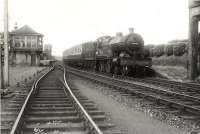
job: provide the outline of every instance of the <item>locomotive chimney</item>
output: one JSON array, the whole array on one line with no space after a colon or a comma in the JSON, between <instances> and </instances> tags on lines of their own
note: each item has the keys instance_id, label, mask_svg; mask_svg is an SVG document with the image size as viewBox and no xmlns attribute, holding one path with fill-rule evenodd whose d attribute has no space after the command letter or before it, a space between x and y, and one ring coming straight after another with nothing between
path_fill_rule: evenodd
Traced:
<instances>
[{"instance_id":1,"label":"locomotive chimney","mask_svg":"<svg viewBox=\"0 0 200 134\"><path fill-rule=\"evenodd\" d=\"M134 33L134 28L129 28L129 33Z\"/></svg>"},{"instance_id":2,"label":"locomotive chimney","mask_svg":"<svg viewBox=\"0 0 200 134\"><path fill-rule=\"evenodd\" d=\"M123 36L122 32L117 32L116 35L116 37L122 37Z\"/></svg>"}]
</instances>

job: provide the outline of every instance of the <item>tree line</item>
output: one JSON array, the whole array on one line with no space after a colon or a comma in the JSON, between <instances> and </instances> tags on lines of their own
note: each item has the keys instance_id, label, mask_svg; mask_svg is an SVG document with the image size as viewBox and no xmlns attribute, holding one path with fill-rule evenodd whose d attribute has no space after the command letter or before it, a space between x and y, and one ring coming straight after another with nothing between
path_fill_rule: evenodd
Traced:
<instances>
[{"instance_id":1,"label":"tree line","mask_svg":"<svg viewBox=\"0 0 200 134\"><path fill-rule=\"evenodd\" d=\"M181 56L185 54L186 53L188 53L189 45L189 41L187 40L173 40L169 42L166 44L154 45L148 44L150 45L145 45L145 47L144 47L146 55L149 55L151 57L156 57L165 56L163 55L168 56L173 56L171 55L177 56Z\"/></svg>"}]
</instances>

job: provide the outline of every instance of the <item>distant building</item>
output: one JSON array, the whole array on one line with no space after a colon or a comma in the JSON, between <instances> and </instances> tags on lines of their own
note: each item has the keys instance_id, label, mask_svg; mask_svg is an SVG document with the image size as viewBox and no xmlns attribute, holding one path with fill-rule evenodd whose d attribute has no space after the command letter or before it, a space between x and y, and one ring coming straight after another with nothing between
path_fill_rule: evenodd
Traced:
<instances>
[{"instance_id":1,"label":"distant building","mask_svg":"<svg viewBox=\"0 0 200 134\"><path fill-rule=\"evenodd\" d=\"M50 44L45 44L43 50L43 56L42 56L44 60L52 59L52 45Z\"/></svg>"},{"instance_id":2,"label":"distant building","mask_svg":"<svg viewBox=\"0 0 200 134\"><path fill-rule=\"evenodd\" d=\"M10 60L11 64L18 64L36 66L34 65L39 65L40 59L41 54L42 56L43 48L43 35L35 31L27 25L24 26L18 29L15 26L15 30L11 32L10 33Z\"/></svg>"}]
</instances>

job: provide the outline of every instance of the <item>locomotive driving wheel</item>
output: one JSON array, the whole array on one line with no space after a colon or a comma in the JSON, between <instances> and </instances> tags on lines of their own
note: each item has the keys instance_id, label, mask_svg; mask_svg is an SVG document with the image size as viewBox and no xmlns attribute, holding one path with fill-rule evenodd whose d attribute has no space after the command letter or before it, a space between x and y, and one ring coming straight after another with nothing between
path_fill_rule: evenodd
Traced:
<instances>
[{"instance_id":1,"label":"locomotive driving wheel","mask_svg":"<svg viewBox=\"0 0 200 134\"><path fill-rule=\"evenodd\" d=\"M99 71L102 72L104 72L104 67L103 63L100 63L99 67Z\"/></svg>"}]
</instances>

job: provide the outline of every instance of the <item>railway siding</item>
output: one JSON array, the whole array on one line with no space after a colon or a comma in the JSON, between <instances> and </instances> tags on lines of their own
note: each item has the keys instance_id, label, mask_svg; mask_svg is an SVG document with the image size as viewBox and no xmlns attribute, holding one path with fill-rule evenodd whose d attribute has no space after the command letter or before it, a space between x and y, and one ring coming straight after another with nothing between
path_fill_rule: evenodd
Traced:
<instances>
[{"instance_id":1,"label":"railway siding","mask_svg":"<svg viewBox=\"0 0 200 134\"><path fill-rule=\"evenodd\" d=\"M135 134L133 133L143 134L189 134L185 130L177 128L174 126L169 126L167 123L163 122L157 118L155 120L155 115L159 115L156 113L153 114L151 113L154 110L150 110L147 104L154 104L147 101L143 99L131 94L125 93L114 88L102 85L103 84L96 83L88 79L74 75L70 73L68 73L69 78L68 78L73 85L77 88L78 88L82 89L80 91L83 95L88 97L89 99L94 101L102 111L105 111L107 115L110 119L116 126L118 129L122 130L123 134Z\"/></svg>"},{"instance_id":2,"label":"railway siding","mask_svg":"<svg viewBox=\"0 0 200 134\"><path fill-rule=\"evenodd\" d=\"M82 77L87 78L93 81L109 87L114 88L124 93L121 94L130 94L138 96L138 97L152 101L153 105L157 106L158 107L164 107L169 114L173 114L183 119L184 120L189 120L197 123L192 125L195 125L198 129L198 125L200 114L199 115L200 108L200 102L198 97L194 96L191 94L186 94L180 93L179 94L178 89L173 91L162 89L164 88L149 87L143 84L138 84L126 82L124 80L120 80L115 78L103 75L95 74L90 72L90 73L85 71L75 70L70 68L70 72L74 74ZM197 90L196 95L198 91L199 90Z\"/></svg>"}]
</instances>

